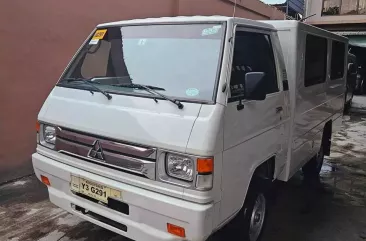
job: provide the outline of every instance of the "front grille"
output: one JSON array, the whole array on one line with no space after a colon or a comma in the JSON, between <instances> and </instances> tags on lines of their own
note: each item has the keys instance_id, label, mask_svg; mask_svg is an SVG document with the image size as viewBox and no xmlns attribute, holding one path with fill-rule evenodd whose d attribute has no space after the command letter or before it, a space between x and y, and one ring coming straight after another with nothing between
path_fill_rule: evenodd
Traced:
<instances>
[{"instance_id":1,"label":"front grille","mask_svg":"<svg viewBox=\"0 0 366 241\"><path fill-rule=\"evenodd\" d=\"M147 178L155 180L155 168L157 153L155 148L146 147L124 143L109 139L87 134L77 132L61 128L57 128L56 134L57 136L55 149L59 152L76 157L79 157L81 160L88 161L101 165L147 177Z\"/></svg>"}]
</instances>

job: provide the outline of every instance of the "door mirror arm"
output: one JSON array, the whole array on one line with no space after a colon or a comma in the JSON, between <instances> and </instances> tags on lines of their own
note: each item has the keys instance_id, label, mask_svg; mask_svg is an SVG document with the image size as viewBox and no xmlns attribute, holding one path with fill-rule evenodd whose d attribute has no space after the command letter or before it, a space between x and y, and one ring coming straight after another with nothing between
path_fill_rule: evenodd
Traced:
<instances>
[{"instance_id":1,"label":"door mirror arm","mask_svg":"<svg viewBox=\"0 0 366 241\"><path fill-rule=\"evenodd\" d=\"M240 98L239 101L238 105L237 106L237 110L239 111L244 109L244 104L242 103L243 99L244 98Z\"/></svg>"}]
</instances>

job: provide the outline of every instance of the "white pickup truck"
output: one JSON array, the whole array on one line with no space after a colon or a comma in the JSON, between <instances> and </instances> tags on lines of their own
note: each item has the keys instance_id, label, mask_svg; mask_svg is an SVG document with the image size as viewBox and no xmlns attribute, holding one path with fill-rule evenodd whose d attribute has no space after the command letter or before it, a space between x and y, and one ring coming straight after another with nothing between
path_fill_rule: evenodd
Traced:
<instances>
[{"instance_id":1,"label":"white pickup truck","mask_svg":"<svg viewBox=\"0 0 366 241\"><path fill-rule=\"evenodd\" d=\"M268 205L267 193L274 180L288 181L301 167L306 177L318 176L325 155L330 153L331 136L341 125L345 90L348 42L346 38L296 21L274 21L262 22L230 17L200 17L196 16L132 20L98 25L75 55L45 102L38 116L37 128L38 144L36 153L31 156L36 176L47 185L51 202L73 214L133 240L205 240L236 216L240 221L240 236L245 240L260 241Z\"/></svg>"}]
</instances>

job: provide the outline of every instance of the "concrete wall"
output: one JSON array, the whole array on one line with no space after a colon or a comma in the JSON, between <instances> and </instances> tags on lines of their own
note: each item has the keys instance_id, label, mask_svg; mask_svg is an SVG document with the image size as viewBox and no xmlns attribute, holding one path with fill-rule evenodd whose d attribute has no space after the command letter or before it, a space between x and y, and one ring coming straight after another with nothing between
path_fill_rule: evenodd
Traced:
<instances>
[{"instance_id":1,"label":"concrete wall","mask_svg":"<svg viewBox=\"0 0 366 241\"><path fill-rule=\"evenodd\" d=\"M320 15L322 14L323 0L307 0L306 3L306 16L311 16L309 15L317 14L305 21L307 22L305 23L317 25L328 24L340 24L355 23L353 24L360 23L366 23L366 15L346 15L324 16Z\"/></svg>"},{"instance_id":2,"label":"concrete wall","mask_svg":"<svg viewBox=\"0 0 366 241\"><path fill-rule=\"evenodd\" d=\"M39 109L73 54L91 31L98 23L125 19L182 15L232 15L233 5L231 0L112 0L105 1L93 0L65 0L61 1L51 0L35 0L31 1L17 0L1 0L0 5L0 122L0 183L32 173L31 162L31 155L35 149L36 143L35 124ZM237 16L245 17L253 19L283 19L284 17L282 13L256 0L238 0Z\"/></svg>"}]
</instances>

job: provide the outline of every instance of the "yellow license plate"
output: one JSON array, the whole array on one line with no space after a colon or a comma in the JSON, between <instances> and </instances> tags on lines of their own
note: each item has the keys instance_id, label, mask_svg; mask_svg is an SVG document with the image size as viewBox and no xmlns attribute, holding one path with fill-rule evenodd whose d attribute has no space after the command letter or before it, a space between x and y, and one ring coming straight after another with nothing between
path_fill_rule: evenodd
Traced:
<instances>
[{"instance_id":1,"label":"yellow license plate","mask_svg":"<svg viewBox=\"0 0 366 241\"><path fill-rule=\"evenodd\" d=\"M90 180L79 177L73 176L71 176L71 182L70 187L72 191L77 192L102 202L104 203L108 203L108 199L109 197L117 199L121 199L121 191L116 190L107 186L100 184Z\"/></svg>"}]
</instances>

